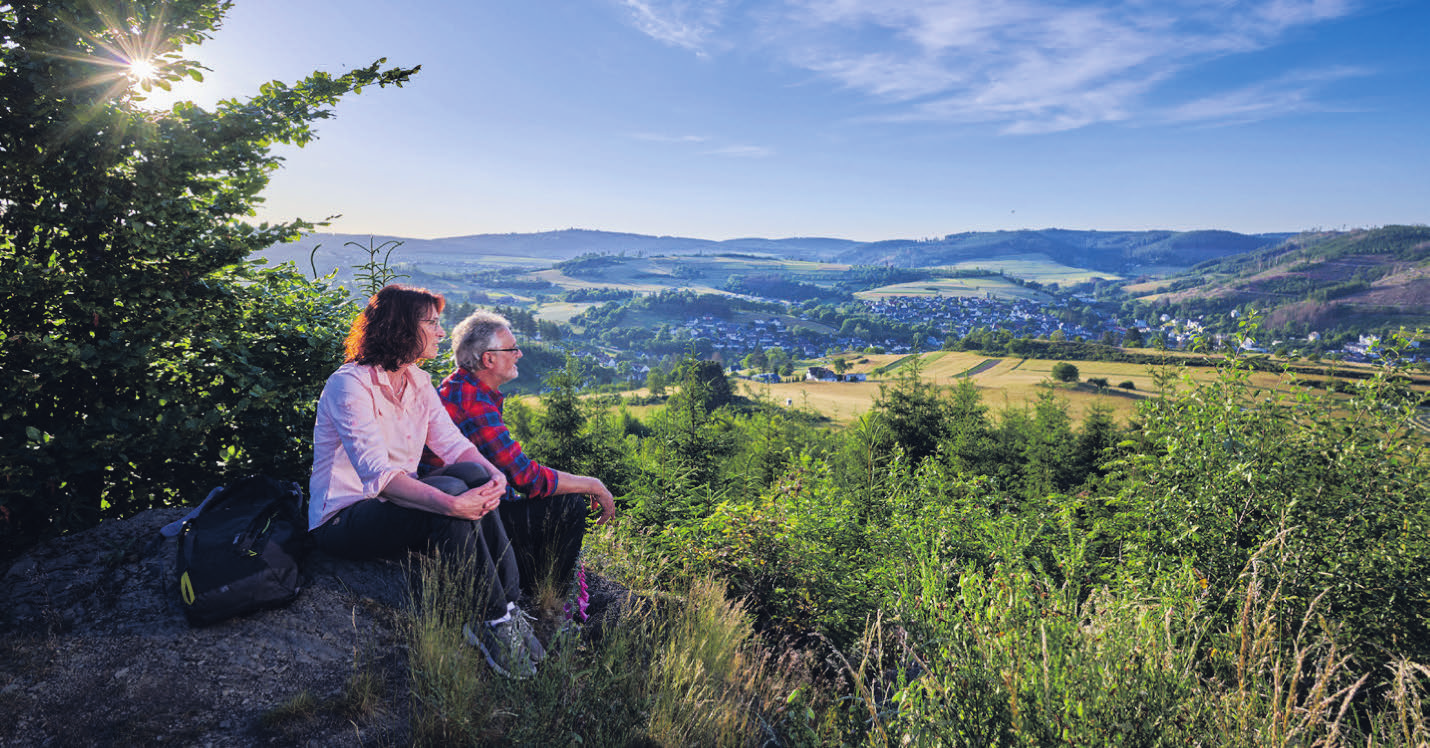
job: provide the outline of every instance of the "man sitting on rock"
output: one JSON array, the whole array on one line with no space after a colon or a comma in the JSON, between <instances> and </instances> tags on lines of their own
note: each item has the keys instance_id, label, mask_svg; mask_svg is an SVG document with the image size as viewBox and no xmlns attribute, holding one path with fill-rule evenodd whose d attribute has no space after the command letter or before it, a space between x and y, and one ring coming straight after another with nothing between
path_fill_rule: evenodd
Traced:
<instances>
[{"instance_id":1,"label":"man sitting on rock","mask_svg":"<svg viewBox=\"0 0 1430 748\"><path fill-rule=\"evenodd\" d=\"M572 577L581 546L587 514L587 495L592 511L600 509L599 525L615 515L613 496L600 479L547 468L529 459L504 424L502 409L504 396L497 388L519 376L517 362L523 358L507 319L494 313L479 311L460 322L452 332L455 369L437 389L447 411L462 433L507 477L508 485L500 514L517 557L522 587L529 594L535 594L539 580L551 580L561 591ZM441 461L429 454L428 465L440 465Z\"/></svg>"}]
</instances>

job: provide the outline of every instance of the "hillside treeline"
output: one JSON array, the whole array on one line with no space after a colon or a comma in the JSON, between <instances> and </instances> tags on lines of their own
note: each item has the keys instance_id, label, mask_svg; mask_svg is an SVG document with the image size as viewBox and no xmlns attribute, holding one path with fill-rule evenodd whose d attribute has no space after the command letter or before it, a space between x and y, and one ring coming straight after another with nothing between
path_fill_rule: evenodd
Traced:
<instances>
[{"instance_id":1,"label":"hillside treeline","mask_svg":"<svg viewBox=\"0 0 1430 748\"><path fill-rule=\"evenodd\" d=\"M1184 319L1201 319L1208 330L1227 332L1236 328L1236 320L1228 315L1236 309L1244 313L1256 310L1264 317L1263 332L1269 336L1302 338L1310 331L1321 332L1324 342L1337 341L1333 347L1364 333L1385 336L1401 327L1418 327L1427 320L1427 300L1421 275L1430 254L1430 227L1393 225L1367 230L1300 235L1280 245L1201 263L1162 286L1152 298L1126 301L1123 313L1152 319L1161 313Z\"/></svg>"}]
</instances>

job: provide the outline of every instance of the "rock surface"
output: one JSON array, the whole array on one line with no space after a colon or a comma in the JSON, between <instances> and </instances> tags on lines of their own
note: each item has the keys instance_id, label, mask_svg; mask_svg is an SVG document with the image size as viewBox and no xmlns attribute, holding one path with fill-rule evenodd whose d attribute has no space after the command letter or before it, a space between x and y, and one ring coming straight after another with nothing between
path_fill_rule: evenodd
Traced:
<instances>
[{"instance_id":1,"label":"rock surface","mask_svg":"<svg viewBox=\"0 0 1430 748\"><path fill-rule=\"evenodd\" d=\"M196 629L189 627L180 608L173 569L176 541L159 537L159 528L185 514L185 509L156 509L43 544L15 561L0 582L0 620L8 633L0 644L0 743L7 745L188 745L211 746L377 744L407 744L409 718L401 615L407 603L407 574L399 562L345 562L314 553L303 566L308 583L294 604ZM609 621L620 607L617 586L592 577L592 621ZM355 704L350 687L356 673L372 697Z\"/></svg>"}]
</instances>

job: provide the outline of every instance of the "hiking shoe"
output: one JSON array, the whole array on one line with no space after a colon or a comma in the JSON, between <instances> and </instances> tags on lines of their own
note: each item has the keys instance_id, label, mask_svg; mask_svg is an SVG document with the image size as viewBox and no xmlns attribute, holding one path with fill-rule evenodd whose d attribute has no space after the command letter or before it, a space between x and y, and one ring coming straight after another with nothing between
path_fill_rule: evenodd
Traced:
<instances>
[{"instance_id":1,"label":"hiking shoe","mask_svg":"<svg viewBox=\"0 0 1430 748\"><path fill-rule=\"evenodd\" d=\"M512 621L518 628L534 665L543 661L547 654L545 649L535 633L532 624L535 619L519 607L511 610Z\"/></svg>"},{"instance_id":2,"label":"hiking shoe","mask_svg":"<svg viewBox=\"0 0 1430 748\"><path fill-rule=\"evenodd\" d=\"M479 649L492 669L500 675L515 679L525 679L535 675L536 669L534 660L515 616L496 625L483 622L464 625L463 632L468 642Z\"/></svg>"}]
</instances>

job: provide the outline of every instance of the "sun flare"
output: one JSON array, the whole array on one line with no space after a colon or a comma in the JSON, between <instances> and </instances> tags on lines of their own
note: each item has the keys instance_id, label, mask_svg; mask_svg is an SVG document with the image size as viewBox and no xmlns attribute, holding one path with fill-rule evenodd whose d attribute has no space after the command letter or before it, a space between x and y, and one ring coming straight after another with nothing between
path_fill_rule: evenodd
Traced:
<instances>
[{"instance_id":1,"label":"sun flare","mask_svg":"<svg viewBox=\"0 0 1430 748\"><path fill-rule=\"evenodd\" d=\"M146 59L136 59L128 63L128 74L130 78L136 82L142 82L154 79L158 73L158 68L154 63Z\"/></svg>"}]
</instances>

